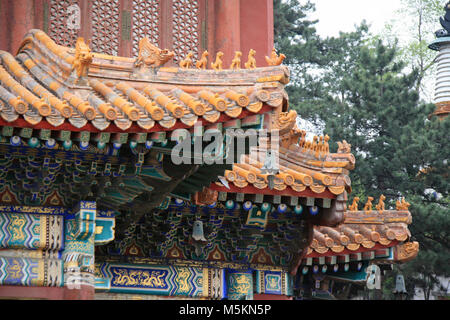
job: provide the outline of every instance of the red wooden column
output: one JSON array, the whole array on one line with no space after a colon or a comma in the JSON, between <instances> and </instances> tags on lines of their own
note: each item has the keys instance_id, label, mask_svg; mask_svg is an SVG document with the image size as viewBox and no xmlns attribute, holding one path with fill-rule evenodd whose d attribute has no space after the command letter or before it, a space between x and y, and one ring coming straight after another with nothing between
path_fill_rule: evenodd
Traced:
<instances>
[{"instance_id":1,"label":"red wooden column","mask_svg":"<svg viewBox=\"0 0 450 320\"><path fill-rule=\"evenodd\" d=\"M0 36L1 40L0 45L1 49L6 50L14 54L15 54L24 38L25 34L31 29L35 28L35 1L31 0L1 0L0 14L1 26Z\"/></svg>"},{"instance_id":2,"label":"red wooden column","mask_svg":"<svg viewBox=\"0 0 450 320\"><path fill-rule=\"evenodd\" d=\"M90 0L81 0L79 1L80 11L81 20L80 25L79 36L83 37L85 41L93 39L92 38L92 1Z\"/></svg>"},{"instance_id":3,"label":"red wooden column","mask_svg":"<svg viewBox=\"0 0 450 320\"><path fill-rule=\"evenodd\" d=\"M241 51L241 33L240 16L241 4L247 2L253 3L253 1L228 0L226 1L216 1L214 6L215 16L215 35L214 48L215 52L210 52L209 61L214 61L216 52L220 51L224 53L223 59L223 63L224 68L228 68L234 56L235 51ZM210 18L209 23L214 22ZM243 56L247 53L243 52ZM209 64L207 68L210 68Z\"/></svg>"},{"instance_id":4,"label":"red wooden column","mask_svg":"<svg viewBox=\"0 0 450 320\"><path fill-rule=\"evenodd\" d=\"M132 0L122 0L119 4L119 16L120 14L119 22L120 20L119 28L120 32L119 33L120 38L119 45L118 56L132 57L132 48L133 44L132 33L132 15L133 9L132 4Z\"/></svg>"},{"instance_id":5,"label":"red wooden column","mask_svg":"<svg viewBox=\"0 0 450 320\"><path fill-rule=\"evenodd\" d=\"M34 3L34 15L35 13L34 20L34 28L41 29L39 30L44 30L44 15L47 13L44 13L45 8L45 0L35 0Z\"/></svg>"},{"instance_id":6,"label":"red wooden column","mask_svg":"<svg viewBox=\"0 0 450 320\"><path fill-rule=\"evenodd\" d=\"M241 0L240 5L240 45L242 53L242 60L246 61L249 49L254 49L256 52L256 58L257 66L260 67L266 66L265 56L269 56L274 44L274 36L273 5L273 0L253 0L251 1Z\"/></svg>"},{"instance_id":7,"label":"red wooden column","mask_svg":"<svg viewBox=\"0 0 450 320\"><path fill-rule=\"evenodd\" d=\"M10 36L9 29L8 25L9 25L8 17L10 14L10 1L0 1L0 50L9 51L10 43Z\"/></svg>"},{"instance_id":8,"label":"red wooden column","mask_svg":"<svg viewBox=\"0 0 450 320\"><path fill-rule=\"evenodd\" d=\"M212 53L216 52L215 47L215 32L216 28L215 23L215 6L216 0L205 0L205 7L204 20L205 26L204 33L205 41L204 46L201 51L207 50Z\"/></svg>"},{"instance_id":9,"label":"red wooden column","mask_svg":"<svg viewBox=\"0 0 450 320\"><path fill-rule=\"evenodd\" d=\"M2 285L0 288L0 298L5 299L31 299L54 300L61 300L65 299L65 288L61 287L37 287L31 286L9 285Z\"/></svg>"},{"instance_id":10,"label":"red wooden column","mask_svg":"<svg viewBox=\"0 0 450 320\"><path fill-rule=\"evenodd\" d=\"M68 287L64 287L64 294L63 299L66 300L94 300L95 298L95 291L94 286L81 285L79 289L69 289Z\"/></svg>"}]
</instances>

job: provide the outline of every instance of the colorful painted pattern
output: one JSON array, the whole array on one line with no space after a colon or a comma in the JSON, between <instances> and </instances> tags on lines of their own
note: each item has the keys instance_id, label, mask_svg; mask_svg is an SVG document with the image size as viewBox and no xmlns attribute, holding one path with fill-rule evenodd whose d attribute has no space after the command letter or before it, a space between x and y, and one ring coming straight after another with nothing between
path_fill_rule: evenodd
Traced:
<instances>
[{"instance_id":1,"label":"colorful painted pattern","mask_svg":"<svg viewBox=\"0 0 450 320\"><path fill-rule=\"evenodd\" d=\"M262 294L288 295L292 295L293 294L292 290L293 282L292 276L285 272L270 271L266 271L256 270L256 292Z\"/></svg>"},{"instance_id":2,"label":"colorful painted pattern","mask_svg":"<svg viewBox=\"0 0 450 320\"><path fill-rule=\"evenodd\" d=\"M22 258L18 257L4 257L0 256L0 284L5 285L41 286L63 286L63 265L61 260L53 259Z\"/></svg>"},{"instance_id":3,"label":"colorful painted pattern","mask_svg":"<svg viewBox=\"0 0 450 320\"><path fill-rule=\"evenodd\" d=\"M246 272L236 271L232 270L227 273L227 284L228 292L227 290L228 299L233 300L253 300L253 278L251 272Z\"/></svg>"},{"instance_id":4,"label":"colorful painted pattern","mask_svg":"<svg viewBox=\"0 0 450 320\"><path fill-rule=\"evenodd\" d=\"M63 217L56 215L26 214L11 212L0 212L0 246L4 248L18 248L59 250L63 245Z\"/></svg>"},{"instance_id":5,"label":"colorful painted pattern","mask_svg":"<svg viewBox=\"0 0 450 320\"><path fill-rule=\"evenodd\" d=\"M193 267L171 266L141 265L113 264L105 263L98 266L97 270L101 277L96 278L96 283L100 284L104 287L109 287L111 292L136 293L142 293L169 296L184 296L197 297L204 296L208 291L204 289L204 269ZM101 279L109 279L110 286L105 286L105 281Z\"/></svg>"}]
</instances>

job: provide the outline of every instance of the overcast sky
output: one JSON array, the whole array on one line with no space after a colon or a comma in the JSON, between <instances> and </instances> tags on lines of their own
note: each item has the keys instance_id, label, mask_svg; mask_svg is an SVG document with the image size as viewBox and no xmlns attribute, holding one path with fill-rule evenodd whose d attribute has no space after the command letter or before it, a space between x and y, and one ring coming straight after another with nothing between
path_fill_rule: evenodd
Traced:
<instances>
[{"instance_id":1,"label":"overcast sky","mask_svg":"<svg viewBox=\"0 0 450 320\"><path fill-rule=\"evenodd\" d=\"M331 36L338 36L340 31L348 32L354 30L354 24L359 25L364 18L371 26L371 31L374 33L381 31L386 22L393 18L395 11L400 8L401 0L313 0L316 7L316 12L310 17L320 21L315 25L318 32L322 37Z\"/></svg>"}]
</instances>

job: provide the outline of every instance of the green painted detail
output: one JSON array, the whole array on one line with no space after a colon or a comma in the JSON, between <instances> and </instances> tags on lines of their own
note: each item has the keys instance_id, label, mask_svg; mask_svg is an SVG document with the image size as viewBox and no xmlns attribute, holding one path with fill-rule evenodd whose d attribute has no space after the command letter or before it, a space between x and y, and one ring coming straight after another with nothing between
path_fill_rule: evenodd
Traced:
<instances>
[{"instance_id":1,"label":"green painted detail","mask_svg":"<svg viewBox=\"0 0 450 320\"><path fill-rule=\"evenodd\" d=\"M98 218L97 216L95 223L95 245L98 245L105 244L113 240L114 240L115 232L114 233L115 223L115 218Z\"/></svg>"},{"instance_id":2,"label":"green painted detail","mask_svg":"<svg viewBox=\"0 0 450 320\"><path fill-rule=\"evenodd\" d=\"M81 142L89 142L90 140L90 132L84 131L83 130L80 134L80 138L79 138Z\"/></svg>"},{"instance_id":3,"label":"green painted detail","mask_svg":"<svg viewBox=\"0 0 450 320\"><path fill-rule=\"evenodd\" d=\"M128 139L128 133L117 133L119 134L115 134L111 141L115 143L122 144L126 143Z\"/></svg>"},{"instance_id":4,"label":"green painted detail","mask_svg":"<svg viewBox=\"0 0 450 320\"><path fill-rule=\"evenodd\" d=\"M62 141L70 141L71 139L71 133L72 132L63 130L61 131L60 131L58 135L57 140Z\"/></svg>"},{"instance_id":5,"label":"green painted detail","mask_svg":"<svg viewBox=\"0 0 450 320\"><path fill-rule=\"evenodd\" d=\"M144 183L141 179L137 178L133 179L123 179L123 181L126 187L133 188L141 190L152 191L154 188L151 186Z\"/></svg>"},{"instance_id":6,"label":"green painted detail","mask_svg":"<svg viewBox=\"0 0 450 320\"><path fill-rule=\"evenodd\" d=\"M165 174L163 170L160 168L156 168L152 166L143 166L141 170L140 176L143 176L155 178L160 180L169 181L171 180L171 178Z\"/></svg>"},{"instance_id":7,"label":"green painted detail","mask_svg":"<svg viewBox=\"0 0 450 320\"><path fill-rule=\"evenodd\" d=\"M31 138L33 130L32 128L21 128L19 134L20 137L27 138Z\"/></svg>"},{"instance_id":8,"label":"green painted detail","mask_svg":"<svg viewBox=\"0 0 450 320\"><path fill-rule=\"evenodd\" d=\"M241 128L241 119L237 119L233 120L226 122L223 124L223 128L226 129Z\"/></svg>"},{"instance_id":9,"label":"green painted detail","mask_svg":"<svg viewBox=\"0 0 450 320\"><path fill-rule=\"evenodd\" d=\"M122 12L121 25L122 23L121 34L122 39L127 41L131 40L131 12L129 11L123 10Z\"/></svg>"},{"instance_id":10,"label":"green painted detail","mask_svg":"<svg viewBox=\"0 0 450 320\"><path fill-rule=\"evenodd\" d=\"M131 139L131 141L133 141L137 143L145 143L145 142L147 139L147 133L136 133L136 135L135 133Z\"/></svg>"},{"instance_id":11,"label":"green painted detail","mask_svg":"<svg viewBox=\"0 0 450 320\"><path fill-rule=\"evenodd\" d=\"M110 280L112 279L108 278L96 277L95 280L95 290L109 290L110 288Z\"/></svg>"},{"instance_id":12,"label":"green painted detail","mask_svg":"<svg viewBox=\"0 0 450 320\"><path fill-rule=\"evenodd\" d=\"M12 127L6 126L2 128L2 135L7 137L11 137L13 134L13 130L14 128Z\"/></svg>"},{"instance_id":13,"label":"green painted detail","mask_svg":"<svg viewBox=\"0 0 450 320\"><path fill-rule=\"evenodd\" d=\"M124 201L127 200L128 200L128 198L122 194L117 191L109 191L108 193L107 191L106 197L111 198L113 198Z\"/></svg>"},{"instance_id":14,"label":"green painted detail","mask_svg":"<svg viewBox=\"0 0 450 320\"><path fill-rule=\"evenodd\" d=\"M157 133L152 133L150 140L156 142L161 142L165 140L166 138L166 132L155 132Z\"/></svg>"},{"instance_id":15,"label":"green painted detail","mask_svg":"<svg viewBox=\"0 0 450 320\"><path fill-rule=\"evenodd\" d=\"M163 201L161 203L158 208L163 210L167 209L170 203L171 197L165 197Z\"/></svg>"},{"instance_id":16,"label":"green painted detail","mask_svg":"<svg viewBox=\"0 0 450 320\"><path fill-rule=\"evenodd\" d=\"M108 132L102 132L97 134L93 137L93 139L94 141L99 142L104 144L109 142L110 140L110 135L112 135Z\"/></svg>"},{"instance_id":17,"label":"green painted detail","mask_svg":"<svg viewBox=\"0 0 450 320\"><path fill-rule=\"evenodd\" d=\"M242 127L257 126L261 125L262 121L261 122L262 118L261 115L257 114L250 117L243 119L241 123Z\"/></svg>"},{"instance_id":18,"label":"green painted detail","mask_svg":"<svg viewBox=\"0 0 450 320\"><path fill-rule=\"evenodd\" d=\"M230 273L227 274L227 285L228 293L227 291L228 299L233 300L253 300L253 280L252 273L236 272Z\"/></svg>"},{"instance_id":19,"label":"green painted detail","mask_svg":"<svg viewBox=\"0 0 450 320\"><path fill-rule=\"evenodd\" d=\"M48 3L44 1L43 6L43 31L47 34L48 34L49 18L49 10Z\"/></svg>"},{"instance_id":20,"label":"green painted detail","mask_svg":"<svg viewBox=\"0 0 450 320\"><path fill-rule=\"evenodd\" d=\"M42 140L46 140L50 139L51 135L51 130L45 129L40 129L39 136L40 139Z\"/></svg>"}]
</instances>

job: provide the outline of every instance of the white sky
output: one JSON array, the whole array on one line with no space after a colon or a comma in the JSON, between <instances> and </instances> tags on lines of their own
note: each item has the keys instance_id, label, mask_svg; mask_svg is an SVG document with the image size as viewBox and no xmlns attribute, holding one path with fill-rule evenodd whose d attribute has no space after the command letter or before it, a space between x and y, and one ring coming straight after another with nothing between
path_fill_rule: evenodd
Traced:
<instances>
[{"instance_id":1,"label":"white sky","mask_svg":"<svg viewBox=\"0 0 450 320\"><path fill-rule=\"evenodd\" d=\"M382 30L386 22L393 18L395 11L400 8L401 0L313 0L316 7L316 12L309 17L320 21L315 25L318 34L324 37L329 36L338 36L340 31L348 32L355 30L355 24L359 25L364 18L371 27L370 29L373 33L377 33Z\"/></svg>"}]
</instances>

